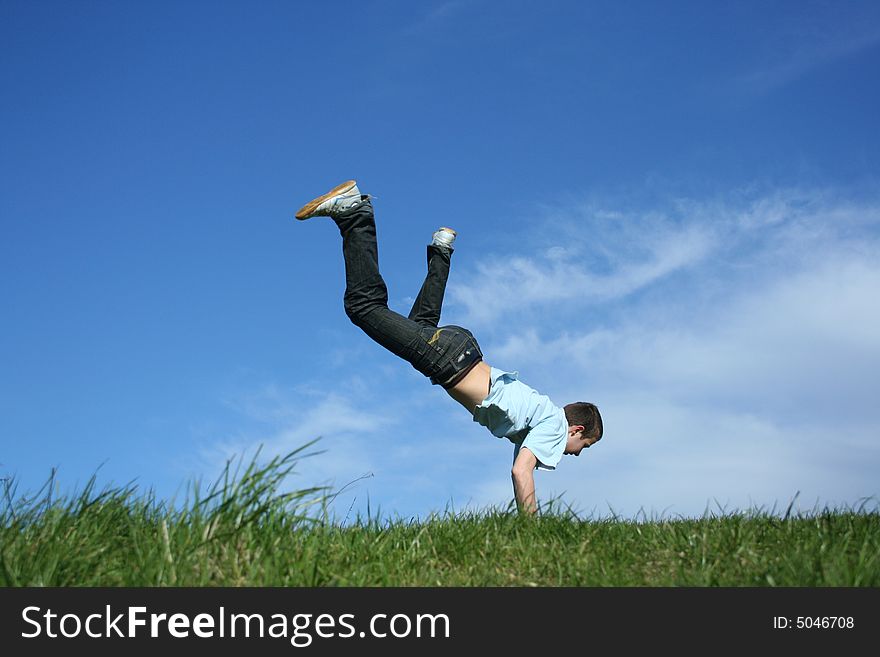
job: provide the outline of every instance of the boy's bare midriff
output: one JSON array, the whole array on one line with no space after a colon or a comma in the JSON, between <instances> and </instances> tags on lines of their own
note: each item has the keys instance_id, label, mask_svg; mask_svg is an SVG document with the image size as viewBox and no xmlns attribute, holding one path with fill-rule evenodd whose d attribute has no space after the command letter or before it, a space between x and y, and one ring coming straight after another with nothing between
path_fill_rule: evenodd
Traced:
<instances>
[{"instance_id":1,"label":"boy's bare midriff","mask_svg":"<svg viewBox=\"0 0 880 657\"><path fill-rule=\"evenodd\" d=\"M448 394L462 405L472 414L477 406L488 396L490 385L490 366L483 361L479 361L465 377L454 386L447 390Z\"/></svg>"}]
</instances>

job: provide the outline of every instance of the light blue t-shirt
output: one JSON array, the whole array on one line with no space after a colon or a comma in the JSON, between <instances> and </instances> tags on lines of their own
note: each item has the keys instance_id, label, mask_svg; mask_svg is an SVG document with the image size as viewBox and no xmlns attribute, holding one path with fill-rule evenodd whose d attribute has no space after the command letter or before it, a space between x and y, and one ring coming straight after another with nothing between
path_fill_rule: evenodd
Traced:
<instances>
[{"instance_id":1,"label":"light blue t-shirt","mask_svg":"<svg viewBox=\"0 0 880 657\"><path fill-rule=\"evenodd\" d=\"M490 388L488 396L474 409L473 420L488 428L496 437L509 439L514 445L514 462L522 446L527 448L537 457L539 469L554 470L563 454L567 442L568 424L563 410L552 403L550 399L519 381L517 372L505 372L492 367L490 371Z\"/></svg>"}]
</instances>

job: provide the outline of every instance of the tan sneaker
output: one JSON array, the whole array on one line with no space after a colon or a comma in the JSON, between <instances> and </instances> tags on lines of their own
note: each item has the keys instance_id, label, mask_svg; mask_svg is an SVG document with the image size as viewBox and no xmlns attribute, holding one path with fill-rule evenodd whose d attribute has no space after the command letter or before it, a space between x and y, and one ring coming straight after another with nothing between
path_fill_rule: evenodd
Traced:
<instances>
[{"instance_id":1,"label":"tan sneaker","mask_svg":"<svg viewBox=\"0 0 880 657\"><path fill-rule=\"evenodd\" d=\"M349 180L337 186L325 194L314 199L302 207L294 216L299 220L303 220L317 216L323 216L334 217L338 214L355 206L361 201L361 195L355 180Z\"/></svg>"}]
</instances>

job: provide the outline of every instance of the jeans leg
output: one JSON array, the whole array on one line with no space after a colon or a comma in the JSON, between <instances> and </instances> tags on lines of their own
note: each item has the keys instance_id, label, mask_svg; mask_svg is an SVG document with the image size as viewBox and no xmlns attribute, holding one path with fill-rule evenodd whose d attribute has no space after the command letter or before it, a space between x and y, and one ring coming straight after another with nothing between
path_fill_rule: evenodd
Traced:
<instances>
[{"instance_id":1,"label":"jeans leg","mask_svg":"<svg viewBox=\"0 0 880 657\"><path fill-rule=\"evenodd\" d=\"M437 327L439 323L444 295L450 269L450 265L452 250L430 244L427 248L427 274L422 286L409 314L410 319L421 325Z\"/></svg>"},{"instance_id":2,"label":"jeans leg","mask_svg":"<svg viewBox=\"0 0 880 657\"><path fill-rule=\"evenodd\" d=\"M420 362L425 350L419 346L426 341L420 334L421 325L389 309L387 288L379 270L376 231L372 205L369 199L364 199L361 204L341 214L335 219L343 239L343 251L346 275L346 289L344 297L344 309L350 320L376 342L398 356L406 360L424 374L424 364Z\"/></svg>"},{"instance_id":3,"label":"jeans leg","mask_svg":"<svg viewBox=\"0 0 880 657\"><path fill-rule=\"evenodd\" d=\"M343 239L343 252L346 276L346 288L344 298L344 305L347 315L354 321L378 307L387 307L388 298L386 285L379 271L377 237L372 205L369 199L364 199L361 204L339 215L335 220Z\"/></svg>"}]
</instances>

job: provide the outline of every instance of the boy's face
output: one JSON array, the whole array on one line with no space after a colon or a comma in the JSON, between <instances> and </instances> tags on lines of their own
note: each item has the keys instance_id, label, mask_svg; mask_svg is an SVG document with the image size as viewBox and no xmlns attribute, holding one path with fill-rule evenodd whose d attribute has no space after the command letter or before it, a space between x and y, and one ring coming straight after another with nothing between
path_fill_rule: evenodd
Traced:
<instances>
[{"instance_id":1,"label":"boy's face","mask_svg":"<svg viewBox=\"0 0 880 657\"><path fill-rule=\"evenodd\" d=\"M569 427L566 447L564 453L566 454L578 456L583 449L588 448L599 440L594 436L584 436L583 431L584 427L579 425Z\"/></svg>"}]
</instances>

